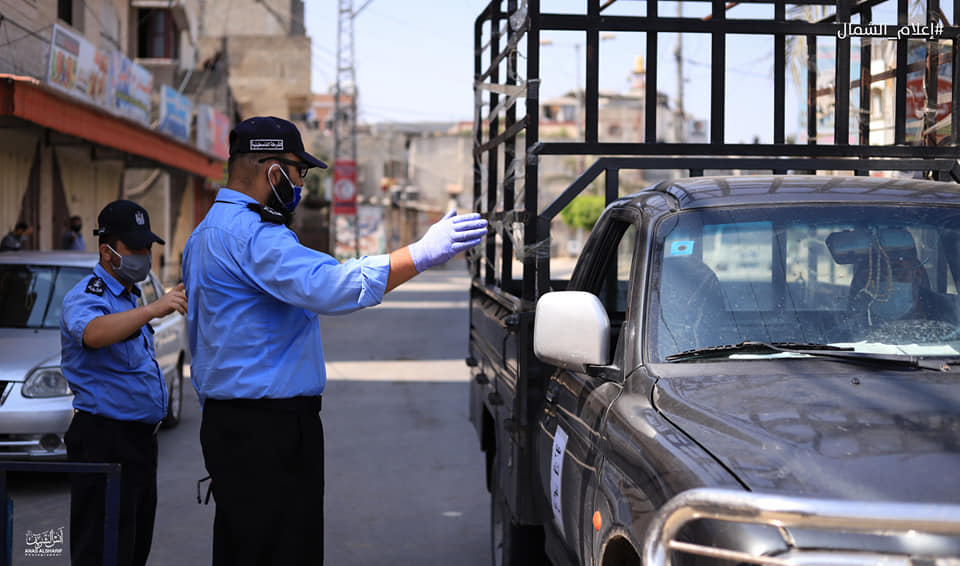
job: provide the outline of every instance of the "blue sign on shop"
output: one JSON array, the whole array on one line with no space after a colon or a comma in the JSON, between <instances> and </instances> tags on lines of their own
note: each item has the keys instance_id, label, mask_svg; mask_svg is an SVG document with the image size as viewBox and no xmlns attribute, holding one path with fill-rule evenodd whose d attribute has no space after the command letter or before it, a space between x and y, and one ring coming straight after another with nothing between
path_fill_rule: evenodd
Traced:
<instances>
[{"instance_id":1,"label":"blue sign on shop","mask_svg":"<svg viewBox=\"0 0 960 566\"><path fill-rule=\"evenodd\" d=\"M161 91L161 98L158 131L162 132L186 142L190 142L190 126L193 110L193 103L188 99L169 86L163 85Z\"/></svg>"}]
</instances>

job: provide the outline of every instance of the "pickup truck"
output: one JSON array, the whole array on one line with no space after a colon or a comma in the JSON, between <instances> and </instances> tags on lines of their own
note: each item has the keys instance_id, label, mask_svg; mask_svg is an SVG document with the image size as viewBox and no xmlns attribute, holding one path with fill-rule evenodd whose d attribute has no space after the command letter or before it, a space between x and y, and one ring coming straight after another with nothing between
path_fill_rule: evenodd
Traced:
<instances>
[{"instance_id":1,"label":"pickup truck","mask_svg":"<svg viewBox=\"0 0 960 566\"><path fill-rule=\"evenodd\" d=\"M518 299L504 284L475 275L470 294L470 414L486 456L494 564L614 565L675 563L694 564L860 564L948 565L960 560L960 191L956 183L860 176L771 175L681 178L662 182L609 204L590 235L568 281L553 281L535 304Z\"/></svg>"}]
</instances>

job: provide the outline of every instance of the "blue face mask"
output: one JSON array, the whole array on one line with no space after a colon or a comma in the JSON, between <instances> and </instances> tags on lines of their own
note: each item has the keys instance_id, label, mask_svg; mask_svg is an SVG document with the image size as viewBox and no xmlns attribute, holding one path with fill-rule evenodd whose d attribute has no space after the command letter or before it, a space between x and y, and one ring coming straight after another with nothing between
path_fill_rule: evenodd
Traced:
<instances>
[{"instance_id":1,"label":"blue face mask","mask_svg":"<svg viewBox=\"0 0 960 566\"><path fill-rule=\"evenodd\" d=\"M302 186L294 185L280 165L273 164L268 171L268 181L274 194L279 202L281 202L289 212L293 212L301 200ZM269 174L273 167L278 167L280 170L286 182L291 189L291 200L285 201L281 198L276 188L270 179Z\"/></svg>"}]
</instances>

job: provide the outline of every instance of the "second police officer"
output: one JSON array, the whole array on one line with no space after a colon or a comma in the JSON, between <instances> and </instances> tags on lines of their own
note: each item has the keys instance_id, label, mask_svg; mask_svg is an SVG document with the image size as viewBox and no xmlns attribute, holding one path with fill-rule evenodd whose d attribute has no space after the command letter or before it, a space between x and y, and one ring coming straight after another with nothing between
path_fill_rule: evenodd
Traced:
<instances>
[{"instance_id":1,"label":"second police officer","mask_svg":"<svg viewBox=\"0 0 960 566\"><path fill-rule=\"evenodd\" d=\"M146 278L151 268L151 244L165 242L151 231L147 211L132 201L120 200L108 204L98 216L99 264L64 296L60 325L62 369L74 395L75 414L64 438L70 462L114 462L122 465L117 562L118 566L144 566L151 548L157 500L157 428L167 412L168 395L164 379L156 360L150 320L175 312L186 314L187 300L182 284L150 304L138 307L139 288L136 283ZM105 477L93 474L76 474L72 479L70 531L71 559L73 566L102 566L104 550L103 543Z\"/></svg>"}]
</instances>

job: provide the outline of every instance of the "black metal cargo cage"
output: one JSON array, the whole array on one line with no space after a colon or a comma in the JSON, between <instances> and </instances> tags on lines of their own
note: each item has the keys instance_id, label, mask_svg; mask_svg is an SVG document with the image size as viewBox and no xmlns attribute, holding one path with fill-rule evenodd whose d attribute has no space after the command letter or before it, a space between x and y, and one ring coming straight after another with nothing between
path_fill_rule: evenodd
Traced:
<instances>
[{"instance_id":1,"label":"black metal cargo cage","mask_svg":"<svg viewBox=\"0 0 960 566\"><path fill-rule=\"evenodd\" d=\"M550 281L550 222L584 189L598 182L608 204L623 194L624 179L660 170L693 177L716 171L750 174L826 174L911 176L943 181L960 181L956 135L960 128L957 91L960 86L960 27L953 24L960 13L960 0L945 5L938 0L794 0L693 0L681 3L652 0L584 0L578 13L550 13L557 0L492 0L475 22L474 208L488 216L494 229L485 246L471 257L475 287L498 287L527 308L543 293L563 283ZM669 139L658 122L658 106L663 113L659 52L663 38L686 37L709 37L709 124L701 140ZM726 128L729 77L725 63L729 46L739 36L765 36L773 41L771 92L754 92L755 97L772 97L773 117L757 116L757 123L770 130L772 143L729 143ZM600 129L602 51L600 45L605 34L635 32L645 43L644 83L636 94L643 122L636 139L609 140ZM586 72L583 87L574 91L579 115L575 117L577 140L544 137L541 67L545 38L555 32L573 32L583 39L569 64ZM582 164L578 177L558 194L544 195L542 161L550 156L575 157ZM788 79L797 91L801 118L805 117L805 140L788 137ZM772 11L772 18L734 18L739 5ZM696 16L671 15L671 9L684 6L699 7ZM870 130L878 117L890 126L882 133ZM682 95L672 113L684 120ZM515 275L514 256L523 273Z\"/></svg>"}]
</instances>

